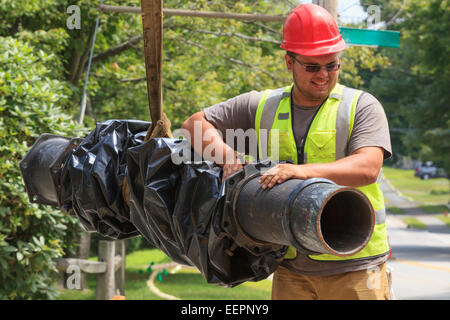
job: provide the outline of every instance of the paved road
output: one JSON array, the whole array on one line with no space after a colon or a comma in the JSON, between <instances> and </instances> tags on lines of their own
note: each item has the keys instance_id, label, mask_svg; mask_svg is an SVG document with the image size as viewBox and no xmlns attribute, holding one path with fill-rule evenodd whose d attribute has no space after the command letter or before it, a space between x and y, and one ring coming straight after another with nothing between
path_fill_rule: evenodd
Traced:
<instances>
[{"instance_id":1,"label":"paved road","mask_svg":"<svg viewBox=\"0 0 450 320\"><path fill-rule=\"evenodd\" d=\"M401 219L399 215L388 214L387 219L388 232L393 258L388 261L388 266L392 268L394 293L396 299L401 300L405 299L412 300L428 300L432 299L441 300L450 300L450 229L432 214L428 214L420 210L416 204L403 197L384 181L381 185L389 206L402 208L406 215L411 215L427 225L427 230L408 229Z\"/></svg>"}]
</instances>

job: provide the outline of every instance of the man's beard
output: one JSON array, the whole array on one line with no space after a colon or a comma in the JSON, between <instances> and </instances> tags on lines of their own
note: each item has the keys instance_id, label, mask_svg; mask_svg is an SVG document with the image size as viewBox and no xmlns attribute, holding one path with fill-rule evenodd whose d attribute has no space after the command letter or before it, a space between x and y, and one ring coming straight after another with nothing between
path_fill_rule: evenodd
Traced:
<instances>
[{"instance_id":1,"label":"man's beard","mask_svg":"<svg viewBox=\"0 0 450 320\"><path fill-rule=\"evenodd\" d=\"M326 94L321 94L319 93L315 94L309 91L303 90L298 83L298 82L294 73L293 76L294 84L298 91L306 98L312 101L322 102L329 94L331 92L327 92Z\"/></svg>"}]
</instances>

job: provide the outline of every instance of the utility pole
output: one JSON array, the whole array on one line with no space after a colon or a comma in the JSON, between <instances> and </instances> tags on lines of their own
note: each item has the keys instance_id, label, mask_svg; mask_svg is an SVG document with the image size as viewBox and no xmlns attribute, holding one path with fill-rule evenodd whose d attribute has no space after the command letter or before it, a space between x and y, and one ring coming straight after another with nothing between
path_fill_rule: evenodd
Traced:
<instances>
[{"instance_id":1,"label":"utility pole","mask_svg":"<svg viewBox=\"0 0 450 320\"><path fill-rule=\"evenodd\" d=\"M335 20L337 19L338 9L338 0L313 0L312 2L315 4L320 6L324 8L328 11L329 11L332 16L333 16Z\"/></svg>"}]
</instances>

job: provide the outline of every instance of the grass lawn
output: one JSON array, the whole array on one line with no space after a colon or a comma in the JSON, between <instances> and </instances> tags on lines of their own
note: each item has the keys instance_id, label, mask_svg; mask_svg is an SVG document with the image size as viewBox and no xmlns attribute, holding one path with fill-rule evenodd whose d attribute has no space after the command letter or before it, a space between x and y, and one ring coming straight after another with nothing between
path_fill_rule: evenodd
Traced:
<instances>
[{"instance_id":1,"label":"grass lawn","mask_svg":"<svg viewBox=\"0 0 450 320\"><path fill-rule=\"evenodd\" d=\"M185 268L173 274L162 275L162 282L156 279L154 283L157 288L164 293L178 297L182 299L203 300L223 299L230 300L265 300L270 299L271 289L271 281L266 279L258 282L247 282L236 287L232 288L221 287L216 285L208 284L200 273L195 269L189 269ZM138 250L126 256L126 283L125 294L127 300L161 300L162 298L151 292L146 283L151 275L148 269L151 263L158 264L172 261L163 252L158 249ZM60 300L95 300L96 275L87 274L87 290L82 291L64 289L60 290L61 293L57 299ZM96 260L96 258L90 258L90 260Z\"/></svg>"},{"instance_id":2,"label":"grass lawn","mask_svg":"<svg viewBox=\"0 0 450 320\"><path fill-rule=\"evenodd\" d=\"M147 250L136 251L126 256L126 273L125 277L126 281L125 293L128 300L159 300L161 298L151 292L148 288L146 282L151 274L146 271L148 267L152 262L156 264L171 261L164 253L157 249L149 249ZM96 276L95 274L87 274L86 285L87 289L83 291L63 289L57 300L95 300ZM90 260L97 260L97 257L91 257Z\"/></svg>"},{"instance_id":3,"label":"grass lawn","mask_svg":"<svg viewBox=\"0 0 450 320\"><path fill-rule=\"evenodd\" d=\"M414 176L414 170L408 170L396 169L388 167L383 167L383 174L396 189L400 191L403 195L423 204L422 208L426 211L432 213L439 213L444 212L445 208L443 205L448 203L450 198L449 180L445 178L435 178L427 180L422 180L419 178ZM389 203L386 204L389 208Z\"/></svg>"},{"instance_id":4,"label":"grass lawn","mask_svg":"<svg viewBox=\"0 0 450 320\"><path fill-rule=\"evenodd\" d=\"M404 217L402 219L408 227L414 228L417 229L426 229L427 227L426 225L421 222L417 219L413 217Z\"/></svg>"},{"instance_id":5,"label":"grass lawn","mask_svg":"<svg viewBox=\"0 0 450 320\"><path fill-rule=\"evenodd\" d=\"M444 205L421 205L420 208L422 208L425 212L430 213L443 213L447 210L448 212L448 208Z\"/></svg>"},{"instance_id":6,"label":"grass lawn","mask_svg":"<svg viewBox=\"0 0 450 320\"><path fill-rule=\"evenodd\" d=\"M271 296L271 290L272 282L269 280L265 280L257 282L247 282L233 288L221 287L216 285L208 284L201 274L197 271L192 269L183 269L176 273L164 276L162 282L156 281L155 282L156 287L163 292L177 297L182 299L203 300L220 300L224 299L229 300L269 300Z\"/></svg>"},{"instance_id":7,"label":"grass lawn","mask_svg":"<svg viewBox=\"0 0 450 320\"><path fill-rule=\"evenodd\" d=\"M400 208L392 206L390 208L388 205L387 209L391 212L395 214L403 214L404 212L404 210Z\"/></svg>"},{"instance_id":8,"label":"grass lawn","mask_svg":"<svg viewBox=\"0 0 450 320\"><path fill-rule=\"evenodd\" d=\"M441 220L443 222L449 227L450 227L450 216L449 216L440 215L436 217Z\"/></svg>"}]
</instances>

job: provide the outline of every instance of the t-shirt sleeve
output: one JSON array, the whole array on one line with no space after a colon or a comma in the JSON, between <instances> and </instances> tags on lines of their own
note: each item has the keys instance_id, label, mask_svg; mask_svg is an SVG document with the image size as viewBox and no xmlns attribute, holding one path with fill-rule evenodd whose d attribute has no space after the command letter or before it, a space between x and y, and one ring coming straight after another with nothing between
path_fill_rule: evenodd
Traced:
<instances>
[{"instance_id":1,"label":"t-shirt sleeve","mask_svg":"<svg viewBox=\"0 0 450 320\"><path fill-rule=\"evenodd\" d=\"M250 92L242 94L228 100L206 108L203 110L206 120L208 121L225 136L226 129L238 129L247 130L254 127L256 112L259 100L262 92L254 91L250 91Z\"/></svg>"},{"instance_id":2,"label":"t-shirt sleeve","mask_svg":"<svg viewBox=\"0 0 450 320\"><path fill-rule=\"evenodd\" d=\"M389 129L387 118L382 105L374 96L365 92L361 94L356 107L354 123L352 133L349 142L349 154L351 154L359 148L373 146L384 148L384 159L391 158L392 152Z\"/></svg>"}]
</instances>

